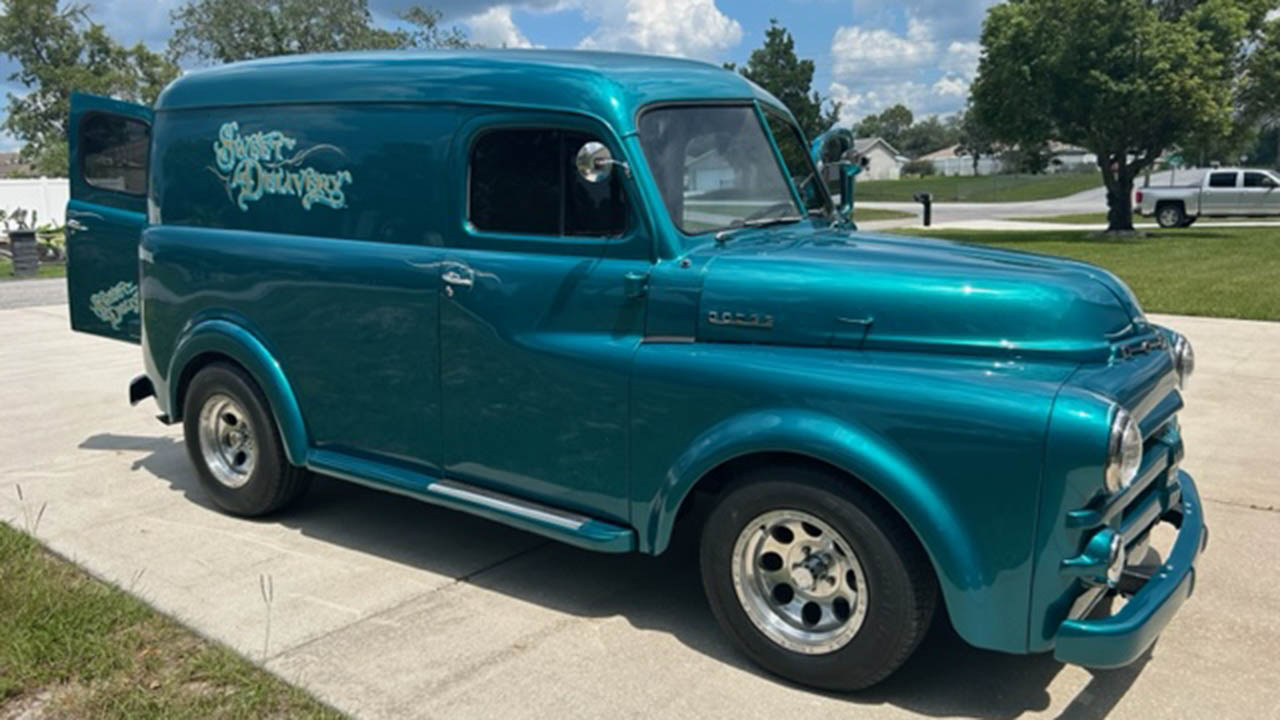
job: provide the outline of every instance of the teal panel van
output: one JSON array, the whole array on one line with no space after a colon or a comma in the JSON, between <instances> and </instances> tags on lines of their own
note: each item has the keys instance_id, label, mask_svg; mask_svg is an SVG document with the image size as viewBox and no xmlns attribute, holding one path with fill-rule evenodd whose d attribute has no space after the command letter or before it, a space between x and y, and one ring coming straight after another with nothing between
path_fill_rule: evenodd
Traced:
<instances>
[{"instance_id":1,"label":"teal panel van","mask_svg":"<svg viewBox=\"0 0 1280 720\"><path fill-rule=\"evenodd\" d=\"M617 54L534 50L306 55L233 64L183 75L150 108L76 95L70 116L69 295L72 328L141 345L145 373L129 386L131 402L153 397L165 423L183 423L188 454L210 498L229 513L252 517L283 510L318 473L447 506L603 553L664 553L676 528L698 535L702 583L715 618L751 659L776 674L818 688L853 691L881 681L911 655L937 613L973 646L1012 653L1054 653L1062 661L1094 667L1123 666L1144 653L1192 591L1207 532L1194 482L1184 470L1178 415L1195 357L1185 337L1148 321L1131 291L1111 273L1081 262L935 240L859 232L850 217L856 161L847 130L808 140L779 100L732 72L692 61ZM1150 546L1153 526L1176 525L1176 541L1162 554Z\"/></svg>"}]
</instances>

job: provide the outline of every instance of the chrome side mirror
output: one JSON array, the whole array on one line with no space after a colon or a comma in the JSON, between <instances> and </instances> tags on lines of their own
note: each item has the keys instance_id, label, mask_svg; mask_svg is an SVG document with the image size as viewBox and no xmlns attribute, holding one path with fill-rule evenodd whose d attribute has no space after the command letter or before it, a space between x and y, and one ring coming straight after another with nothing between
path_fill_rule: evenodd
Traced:
<instances>
[{"instance_id":1,"label":"chrome side mirror","mask_svg":"<svg viewBox=\"0 0 1280 720\"><path fill-rule=\"evenodd\" d=\"M610 177L614 166L620 167L626 176L630 177L630 168L626 163L613 159L608 147L598 141L590 141L582 145L576 156L576 165L579 175L586 181L590 183L602 182Z\"/></svg>"}]
</instances>

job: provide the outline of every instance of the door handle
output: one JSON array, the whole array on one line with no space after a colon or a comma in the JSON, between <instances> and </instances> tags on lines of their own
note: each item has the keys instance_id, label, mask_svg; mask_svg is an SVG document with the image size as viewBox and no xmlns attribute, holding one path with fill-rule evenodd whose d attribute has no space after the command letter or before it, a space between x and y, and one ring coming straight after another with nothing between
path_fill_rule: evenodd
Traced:
<instances>
[{"instance_id":1,"label":"door handle","mask_svg":"<svg viewBox=\"0 0 1280 720\"><path fill-rule=\"evenodd\" d=\"M450 270L442 273L442 280L447 284L453 286L470 288L474 285L474 281L473 277L463 275L454 270Z\"/></svg>"},{"instance_id":2,"label":"door handle","mask_svg":"<svg viewBox=\"0 0 1280 720\"><path fill-rule=\"evenodd\" d=\"M68 229L79 232L83 232L88 230L87 226L75 219L67 219L65 224Z\"/></svg>"},{"instance_id":3,"label":"door handle","mask_svg":"<svg viewBox=\"0 0 1280 720\"><path fill-rule=\"evenodd\" d=\"M444 271L441 275L441 279L444 284L444 289L446 296L453 297L456 288L465 288L469 290L474 286L474 273L468 269L461 271L454 269Z\"/></svg>"}]
</instances>

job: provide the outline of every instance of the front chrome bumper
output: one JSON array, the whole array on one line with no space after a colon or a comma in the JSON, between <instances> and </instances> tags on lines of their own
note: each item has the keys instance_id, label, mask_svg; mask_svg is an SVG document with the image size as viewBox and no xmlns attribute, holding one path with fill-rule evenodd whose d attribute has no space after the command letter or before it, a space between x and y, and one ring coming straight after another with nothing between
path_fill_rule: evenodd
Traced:
<instances>
[{"instance_id":1,"label":"front chrome bumper","mask_svg":"<svg viewBox=\"0 0 1280 720\"><path fill-rule=\"evenodd\" d=\"M1196 560L1207 544L1208 535L1197 490L1190 474L1178 470L1179 499L1176 505L1160 518L1180 528L1168 557L1115 614L1103 617L1088 617L1066 620L1060 625L1055 638L1055 657L1062 662L1097 668L1111 668L1127 665L1142 655L1151 645L1194 589Z\"/></svg>"}]
</instances>

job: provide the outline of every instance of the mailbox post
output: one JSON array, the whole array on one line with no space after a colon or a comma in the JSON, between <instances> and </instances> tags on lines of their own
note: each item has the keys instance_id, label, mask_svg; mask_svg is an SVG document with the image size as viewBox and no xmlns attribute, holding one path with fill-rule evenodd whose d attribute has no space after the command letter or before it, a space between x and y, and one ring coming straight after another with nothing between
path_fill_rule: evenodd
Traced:
<instances>
[{"instance_id":1,"label":"mailbox post","mask_svg":"<svg viewBox=\"0 0 1280 720\"><path fill-rule=\"evenodd\" d=\"M914 194L914 200L922 204L923 208L923 226L927 227L931 226L932 216L932 194L927 192L923 192Z\"/></svg>"}]
</instances>

